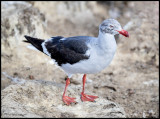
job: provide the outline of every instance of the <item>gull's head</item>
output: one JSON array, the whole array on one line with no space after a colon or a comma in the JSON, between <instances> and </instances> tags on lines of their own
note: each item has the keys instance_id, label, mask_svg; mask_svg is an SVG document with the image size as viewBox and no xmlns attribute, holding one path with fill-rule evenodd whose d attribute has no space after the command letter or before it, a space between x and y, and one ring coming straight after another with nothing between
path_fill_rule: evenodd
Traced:
<instances>
[{"instance_id":1,"label":"gull's head","mask_svg":"<svg viewBox=\"0 0 160 119\"><path fill-rule=\"evenodd\" d=\"M104 34L108 33L109 34L113 35L120 34L126 37L129 37L129 35L127 31L123 30L120 24L117 20L113 19L107 19L105 20L100 24L99 28L100 32L102 32Z\"/></svg>"}]
</instances>

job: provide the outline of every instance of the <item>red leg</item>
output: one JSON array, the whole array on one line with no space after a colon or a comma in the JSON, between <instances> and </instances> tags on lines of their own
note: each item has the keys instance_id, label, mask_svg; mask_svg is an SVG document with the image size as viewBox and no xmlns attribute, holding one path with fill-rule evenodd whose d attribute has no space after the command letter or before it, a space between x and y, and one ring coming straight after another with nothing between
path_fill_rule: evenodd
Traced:
<instances>
[{"instance_id":1,"label":"red leg","mask_svg":"<svg viewBox=\"0 0 160 119\"><path fill-rule=\"evenodd\" d=\"M68 78L67 77L65 88L62 99L63 100L65 104L70 105L70 103L75 102L77 101L73 100L77 98L73 98L66 96L65 95L67 88L70 83L70 79Z\"/></svg>"},{"instance_id":2,"label":"red leg","mask_svg":"<svg viewBox=\"0 0 160 119\"><path fill-rule=\"evenodd\" d=\"M94 99L98 98L98 96L96 96L88 95L84 94L85 86L86 78L86 74L84 74L83 79L83 88L81 94L81 100L84 101L96 101Z\"/></svg>"}]
</instances>

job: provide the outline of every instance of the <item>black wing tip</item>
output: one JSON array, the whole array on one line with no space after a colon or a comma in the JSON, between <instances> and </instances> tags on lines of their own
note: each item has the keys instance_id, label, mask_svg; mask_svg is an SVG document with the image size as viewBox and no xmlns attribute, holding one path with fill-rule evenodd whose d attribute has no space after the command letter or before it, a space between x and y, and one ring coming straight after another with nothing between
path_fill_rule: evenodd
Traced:
<instances>
[{"instance_id":1,"label":"black wing tip","mask_svg":"<svg viewBox=\"0 0 160 119\"><path fill-rule=\"evenodd\" d=\"M30 37L31 36L24 35L24 36L26 39Z\"/></svg>"},{"instance_id":2,"label":"black wing tip","mask_svg":"<svg viewBox=\"0 0 160 119\"><path fill-rule=\"evenodd\" d=\"M23 40L23 42L29 43L29 41L28 40ZM30 36L24 35L25 38L28 39L29 37Z\"/></svg>"},{"instance_id":3,"label":"black wing tip","mask_svg":"<svg viewBox=\"0 0 160 119\"><path fill-rule=\"evenodd\" d=\"M30 42L26 40L25 40L22 41L28 43Z\"/></svg>"}]
</instances>

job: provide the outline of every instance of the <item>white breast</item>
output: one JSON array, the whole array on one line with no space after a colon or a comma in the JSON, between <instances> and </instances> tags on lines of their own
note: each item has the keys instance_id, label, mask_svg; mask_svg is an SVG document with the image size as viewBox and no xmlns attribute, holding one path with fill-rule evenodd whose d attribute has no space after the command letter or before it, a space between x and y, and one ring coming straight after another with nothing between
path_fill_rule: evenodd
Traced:
<instances>
[{"instance_id":1,"label":"white breast","mask_svg":"<svg viewBox=\"0 0 160 119\"><path fill-rule=\"evenodd\" d=\"M73 64L72 65L68 63L62 65L62 69L68 74L74 74L79 73L84 74L97 73L99 72L108 66L112 60L115 53L117 47L116 42L113 35L107 34L98 33L100 34L99 35L97 39L94 39L90 40L90 43L88 43L89 50L85 53L90 56L89 59L80 61L80 62Z\"/></svg>"},{"instance_id":2,"label":"white breast","mask_svg":"<svg viewBox=\"0 0 160 119\"><path fill-rule=\"evenodd\" d=\"M88 50L89 51L85 54L90 54L90 55L89 59L80 61L80 62L73 64L72 65L68 63L67 64L63 64L62 67L62 68L66 73L70 74L74 74L78 73L83 74L88 74L97 73L99 72L108 66L112 60L116 50L116 48L112 49L108 49L107 51L101 51L103 50L96 48L95 50L92 46L92 49Z\"/></svg>"}]
</instances>

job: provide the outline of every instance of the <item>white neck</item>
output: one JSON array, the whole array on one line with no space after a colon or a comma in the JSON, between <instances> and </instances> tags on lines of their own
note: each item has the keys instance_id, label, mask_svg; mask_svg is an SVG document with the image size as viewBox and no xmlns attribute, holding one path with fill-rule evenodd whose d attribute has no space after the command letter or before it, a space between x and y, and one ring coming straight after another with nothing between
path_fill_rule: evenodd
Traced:
<instances>
[{"instance_id":1,"label":"white neck","mask_svg":"<svg viewBox=\"0 0 160 119\"><path fill-rule=\"evenodd\" d=\"M115 36L107 33L103 34L100 30L99 32L98 39L98 43L100 48L105 51L109 49L112 50L116 50L116 45L117 47L116 42L114 37Z\"/></svg>"}]
</instances>

